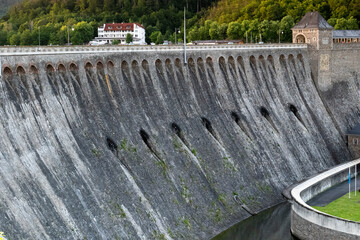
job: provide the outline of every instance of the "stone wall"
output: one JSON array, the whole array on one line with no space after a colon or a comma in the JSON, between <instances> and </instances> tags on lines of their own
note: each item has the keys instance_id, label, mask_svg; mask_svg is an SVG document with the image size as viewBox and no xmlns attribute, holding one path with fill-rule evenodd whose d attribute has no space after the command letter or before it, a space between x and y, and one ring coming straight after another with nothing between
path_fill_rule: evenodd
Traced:
<instances>
[{"instance_id":1,"label":"stone wall","mask_svg":"<svg viewBox=\"0 0 360 240\"><path fill-rule=\"evenodd\" d=\"M291 190L291 195L293 199L291 214L291 233L300 239L327 239L331 240L344 239L358 239L360 236L360 227L358 222L356 222L340 218L323 213L307 205L306 202L320 193L344 181L349 177L348 172L348 168L360 164L360 159L338 166L303 182L298 185Z\"/></svg>"},{"instance_id":2,"label":"stone wall","mask_svg":"<svg viewBox=\"0 0 360 240\"><path fill-rule=\"evenodd\" d=\"M109 46L96 48L86 47L64 48L0 48L3 75L0 82L0 133L2 137L0 148L0 230L13 239L163 239L208 239L236 222L250 216L234 198L238 200L253 212L257 212L282 201L281 191L284 187L332 166L350 159L350 154L342 137L311 78L310 61L306 45L249 45L225 46L188 47L188 64L184 64L182 47L151 47L125 48Z\"/></svg>"}]
</instances>

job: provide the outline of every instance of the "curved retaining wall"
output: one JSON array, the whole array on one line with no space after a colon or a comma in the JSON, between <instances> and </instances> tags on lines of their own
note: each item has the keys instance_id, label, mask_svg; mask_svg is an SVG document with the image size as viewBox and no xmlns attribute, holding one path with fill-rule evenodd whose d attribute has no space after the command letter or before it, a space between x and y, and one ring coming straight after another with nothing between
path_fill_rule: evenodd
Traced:
<instances>
[{"instance_id":1,"label":"curved retaining wall","mask_svg":"<svg viewBox=\"0 0 360 240\"><path fill-rule=\"evenodd\" d=\"M356 165L360 163L360 158L351 162L338 166L316 176L298 185L290 192L293 199L291 214L291 232L297 237L301 239L332 239L336 240L343 239L359 239L360 235L360 227L359 222L356 222L329 215L317 210L306 204L307 201L323 191L341 182L345 181L348 177L348 168Z\"/></svg>"}]
</instances>

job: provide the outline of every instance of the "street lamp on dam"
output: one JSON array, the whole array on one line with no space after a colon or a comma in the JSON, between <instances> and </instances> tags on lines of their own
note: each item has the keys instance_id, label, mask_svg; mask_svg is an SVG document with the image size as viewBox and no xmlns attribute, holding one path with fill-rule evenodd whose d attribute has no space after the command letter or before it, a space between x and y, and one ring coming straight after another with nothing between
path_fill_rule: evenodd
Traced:
<instances>
[{"instance_id":1,"label":"street lamp on dam","mask_svg":"<svg viewBox=\"0 0 360 240\"><path fill-rule=\"evenodd\" d=\"M70 29L68 25L67 28L67 45L70 45ZM72 26L71 30L74 31L74 29Z\"/></svg>"},{"instance_id":2,"label":"street lamp on dam","mask_svg":"<svg viewBox=\"0 0 360 240\"><path fill-rule=\"evenodd\" d=\"M279 29L279 44L281 41L281 36L283 33L283 31Z\"/></svg>"},{"instance_id":3,"label":"street lamp on dam","mask_svg":"<svg viewBox=\"0 0 360 240\"><path fill-rule=\"evenodd\" d=\"M180 28L175 28L175 38L174 43L177 44L177 33L180 33Z\"/></svg>"}]
</instances>

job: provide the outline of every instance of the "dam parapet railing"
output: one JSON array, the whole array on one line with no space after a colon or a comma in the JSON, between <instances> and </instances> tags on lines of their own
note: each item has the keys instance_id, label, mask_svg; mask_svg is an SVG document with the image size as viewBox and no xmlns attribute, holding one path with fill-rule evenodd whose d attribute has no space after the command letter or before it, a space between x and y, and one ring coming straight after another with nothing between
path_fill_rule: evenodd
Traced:
<instances>
[{"instance_id":1,"label":"dam parapet railing","mask_svg":"<svg viewBox=\"0 0 360 240\"><path fill-rule=\"evenodd\" d=\"M28 47L11 47L13 46L5 47L0 47L0 56L14 56L37 55L50 55L65 54L108 53L142 52L179 52L184 51L184 45L162 45L150 46L146 45L142 46L114 46L110 45L108 46L46 46L34 47L36 46ZM227 45L187 45L186 50L190 52L193 51L226 50L252 50L261 49L265 50L270 49L306 49L308 45L304 44L249 44L233 45L229 44Z\"/></svg>"},{"instance_id":2,"label":"dam parapet railing","mask_svg":"<svg viewBox=\"0 0 360 240\"><path fill-rule=\"evenodd\" d=\"M360 239L360 222L351 221L330 215L317 210L306 204L306 202L320 193L331 187L348 179L349 175L348 169L360 163L360 159L359 159L340 165L309 179L298 185L291 190L292 203L291 214L291 233L300 239L326 239L330 240L349 239Z\"/></svg>"}]
</instances>

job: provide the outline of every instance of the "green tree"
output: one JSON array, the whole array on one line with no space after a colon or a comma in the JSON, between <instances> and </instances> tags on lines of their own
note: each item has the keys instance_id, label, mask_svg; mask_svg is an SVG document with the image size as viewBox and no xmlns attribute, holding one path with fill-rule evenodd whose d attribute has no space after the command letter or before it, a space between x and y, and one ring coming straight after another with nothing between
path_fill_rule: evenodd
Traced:
<instances>
[{"instance_id":1,"label":"green tree","mask_svg":"<svg viewBox=\"0 0 360 240\"><path fill-rule=\"evenodd\" d=\"M295 25L294 22L294 18L291 16L286 16L281 20L280 25L280 29L283 33L281 39L287 42L291 42L292 40L292 33L291 28Z\"/></svg>"},{"instance_id":2,"label":"green tree","mask_svg":"<svg viewBox=\"0 0 360 240\"><path fill-rule=\"evenodd\" d=\"M189 41L194 41L199 40L199 32L197 27L192 28L189 32L188 37Z\"/></svg>"},{"instance_id":3,"label":"green tree","mask_svg":"<svg viewBox=\"0 0 360 240\"><path fill-rule=\"evenodd\" d=\"M223 24L219 25L218 29L219 39L222 40L226 39L227 38L227 34L228 24L226 23L221 23Z\"/></svg>"},{"instance_id":4,"label":"green tree","mask_svg":"<svg viewBox=\"0 0 360 240\"><path fill-rule=\"evenodd\" d=\"M151 33L150 37L149 37L152 43L156 43L159 33L160 34L162 33L159 31L155 31Z\"/></svg>"},{"instance_id":5,"label":"green tree","mask_svg":"<svg viewBox=\"0 0 360 240\"><path fill-rule=\"evenodd\" d=\"M158 35L156 40L156 44L163 44L164 42L164 37L161 33L161 31Z\"/></svg>"},{"instance_id":6,"label":"green tree","mask_svg":"<svg viewBox=\"0 0 360 240\"><path fill-rule=\"evenodd\" d=\"M132 42L133 42L133 35L129 33L127 33L126 38L126 43L128 43L128 44Z\"/></svg>"},{"instance_id":7,"label":"green tree","mask_svg":"<svg viewBox=\"0 0 360 240\"><path fill-rule=\"evenodd\" d=\"M74 30L72 34L71 40L72 44L79 45L90 41L94 37L93 34L93 30L92 26L88 23L83 21L78 23L74 26Z\"/></svg>"},{"instance_id":8,"label":"green tree","mask_svg":"<svg viewBox=\"0 0 360 240\"><path fill-rule=\"evenodd\" d=\"M112 43L112 45L119 45L120 43L120 41L118 40L113 40Z\"/></svg>"},{"instance_id":9,"label":"green tree","mask_svg":"<svg viewBox=\"0 0 360 240\"><path fill-rule=\"evenodd\" d=\"M220 34L219 33L219 26L218 22L215 21L210 24L209 33L211 39L214 40L219 39Z\"/></svg>"},{"instance_id":10,"label":"green tree","mask_svg":"<svg viewBox=\"0 0 360 240\"><path fill-rule=\"evenodd\" d=\"M6 45L8 44L7 39L7 32L4 30L0 30L0 45Z\"/></svg>"},{"instance_id":11,"label":"green tree","mask_svg":"<svg viewBox=\"0 0 360 240\"><path fill-rule=\"evenodd\" d=\"M229 39L239 39L241 34L240 35L241 31L241 24L238 22L232 22L230 23L229 23L227 31L227 35Z\"/></svg>"},{"instance_id":12,"label":"green tree","mask_svg":"<svg viewBox=\"0 0 360 240\"><path fill-rule=\"evenodd\" d=\"M18 33L14 34L10 37L10 45L20 45L20 41L21 35Z\"/></svg>"},{"instance_id":13,"label":"green tree","mask_svg":"<svg viewBox=\"0 0 360 240\"><path fill-rule=\"evenodd\" d=\"M26 45L28 46L33 44L33 41L32 36L30 30L26 29L28 30L23 31L20 38L20 45Z\"/></svg>"}]
</instances>

